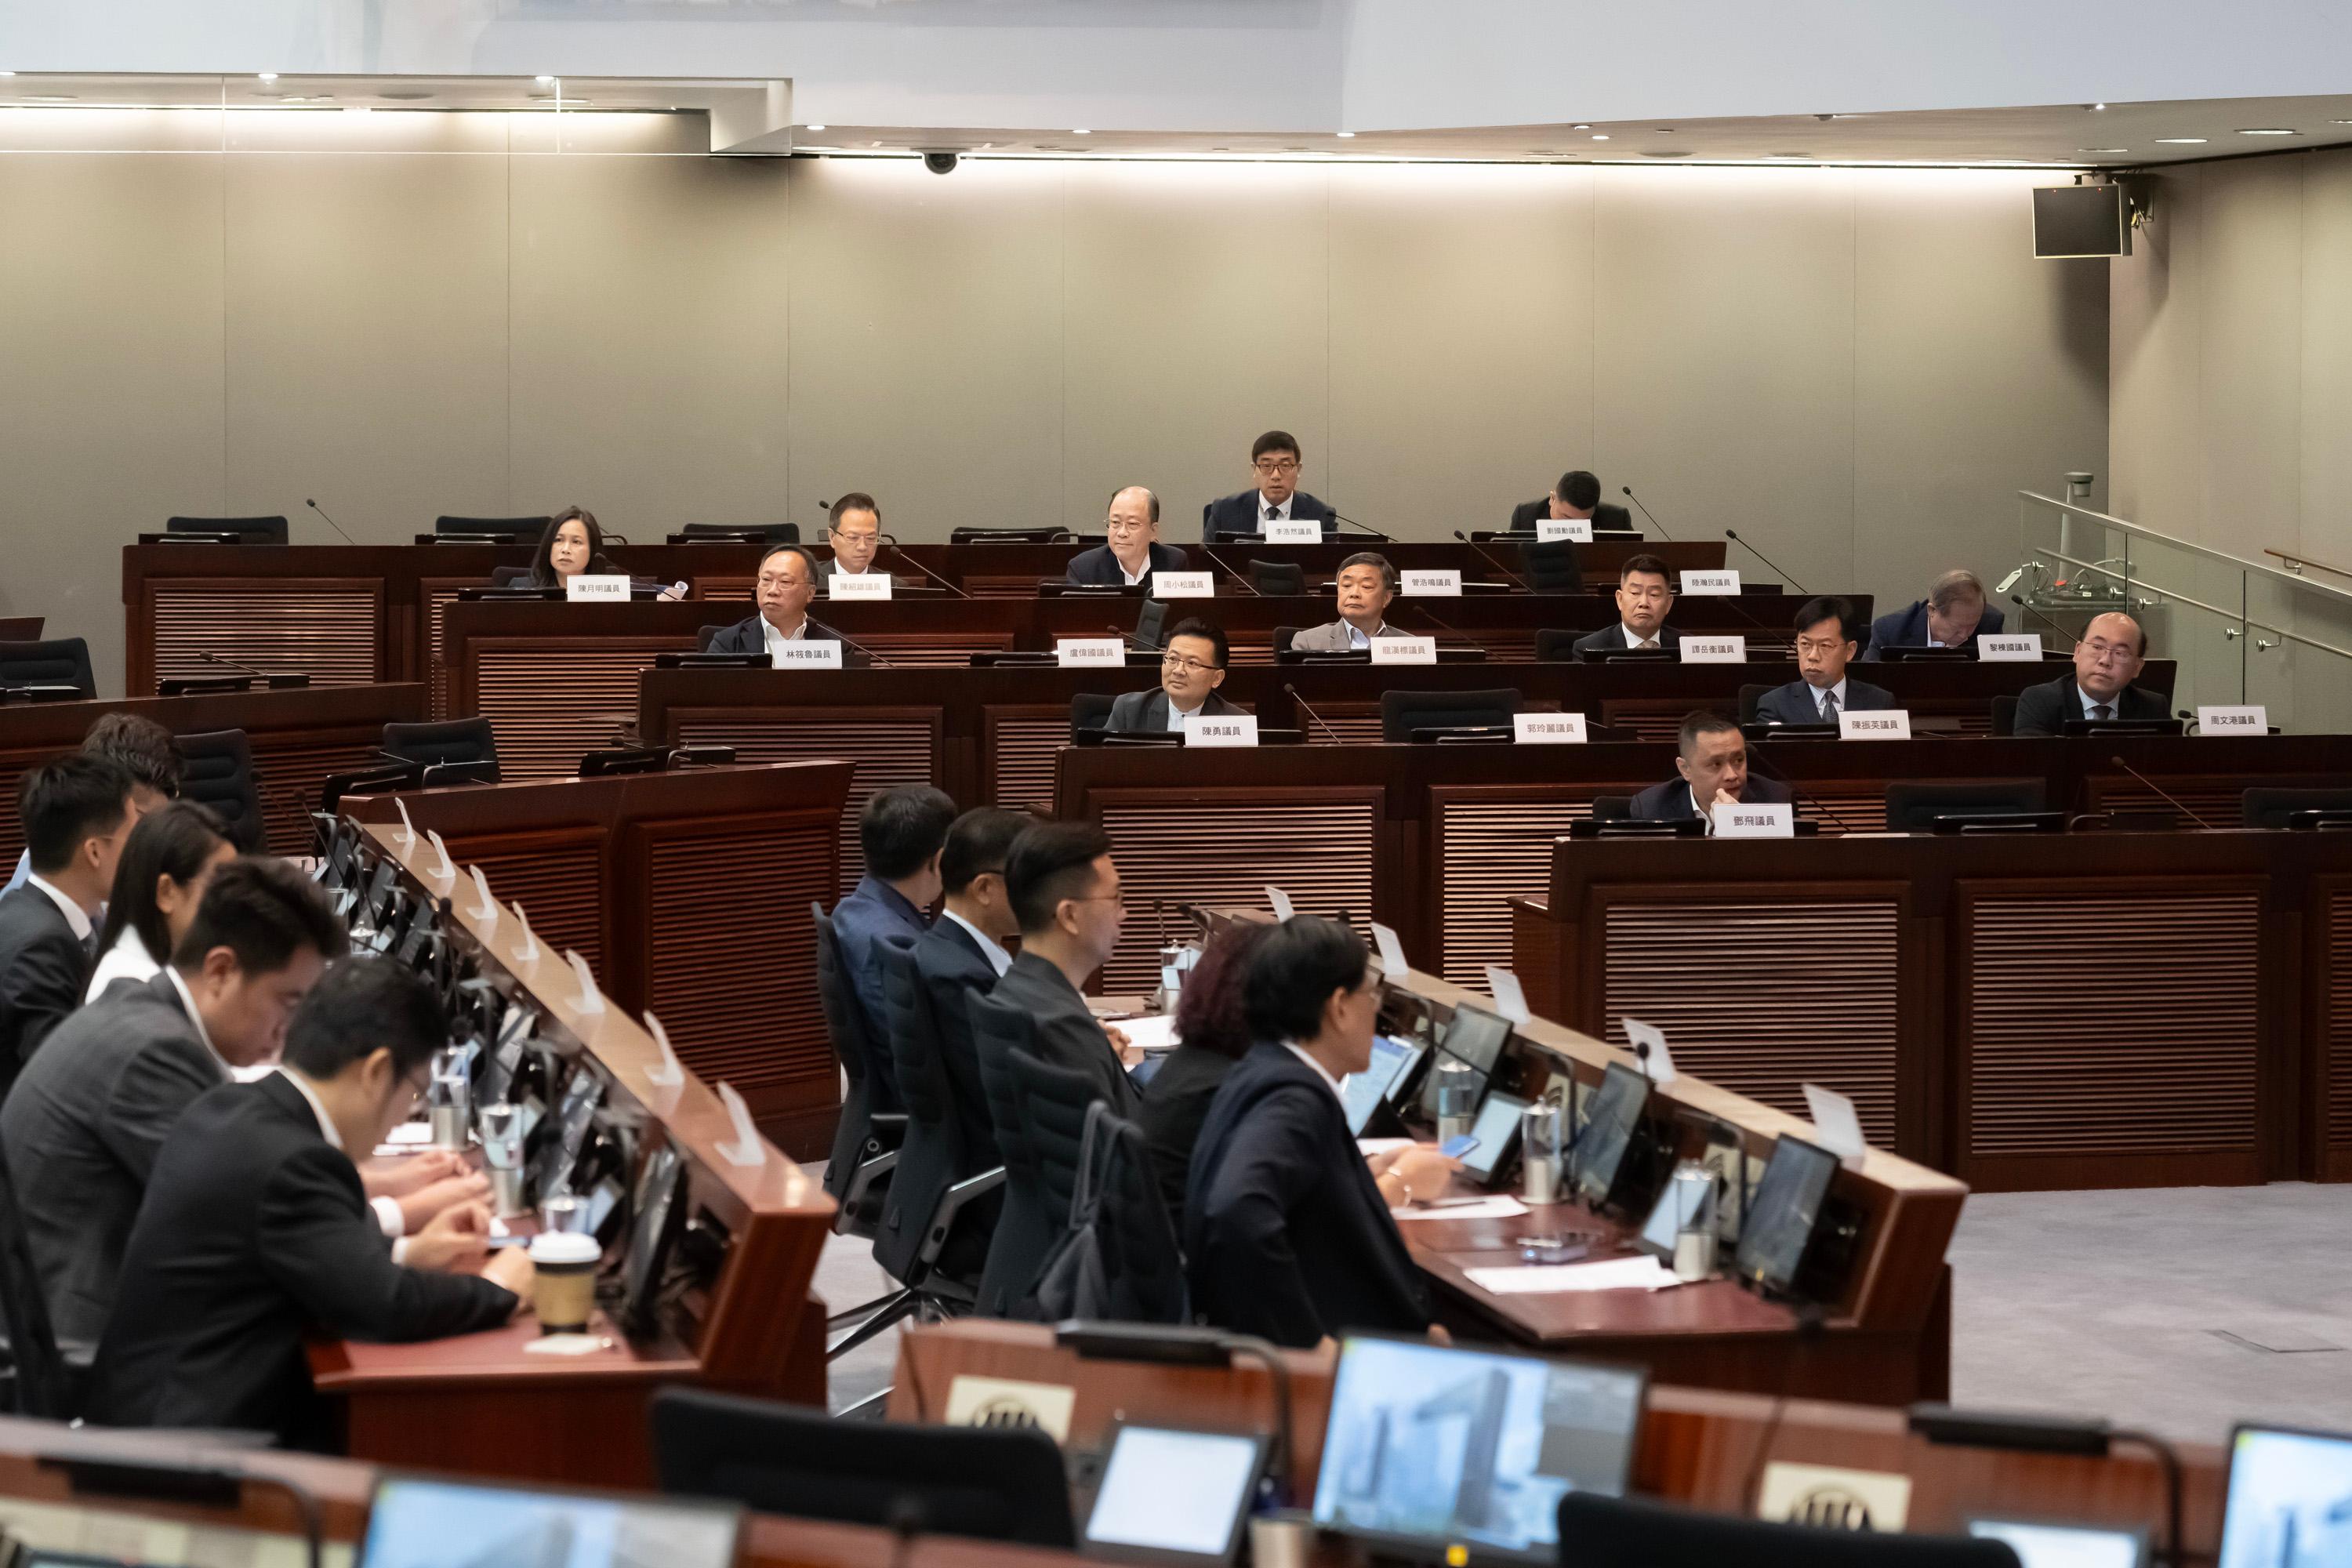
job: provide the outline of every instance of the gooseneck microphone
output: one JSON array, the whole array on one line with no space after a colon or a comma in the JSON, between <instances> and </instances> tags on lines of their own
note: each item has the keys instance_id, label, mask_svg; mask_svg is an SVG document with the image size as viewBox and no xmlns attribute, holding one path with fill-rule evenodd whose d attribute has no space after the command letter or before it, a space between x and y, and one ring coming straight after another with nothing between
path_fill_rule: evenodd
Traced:
<instances>
[{"instance_id":1,"label":"gooseneck microphone","mask_svg":"<svg viewBox=\"0 0 2352 1568\"><path fill-rule=\"evenodd\" d=\"M1457 529L1453 531L1453 537L1458 542L1463 542L1480 557L1531 595L1536 592L1529 582L1519 574L1512 570L1472 539L1465 531Z\"/></svg>"},{"instance_id":2,"label":"gooseneck microphone","mask_svg":"<svg viewBox=\"0 0 2352 1568\"><path fill-rule=\"evenodd\" d=\"M867 657L876 666L883 668L895 668L895 663L834 627L804 614L804 618L808 625L831 634L838 641Z\"/></svg>"},{"instance_id":3,"label":"gooseneck microphone","mask_svg":"<svg viewBox=\"0 0 2352 1568\"><path fill-rule=\"evenodd\" d=\"M889 545L897 559L913 567L921 574L961 597L969 599L971 595L959 585L946 579L924 565L918 560L908 553L892 534L879 531L877 539Z\"/></svg>"},{"instance_id":4,"label":"gooseneck microphone","mask_svg":"<svg viewBox=\"0 0 2352 1568\"><path fill-rule=\"evenodd\" d=\"M2108 761L2122 769L2203 830L2213 831L2212 826L2184 803L2175 797L2118 755L2111 755Z\"/></svg>"},{"instance_id":5,"label":"gooseneck microphone","mask_svg":"<svg viewBox=\"0 0 2352 1568\"><path fill-rule=\"evenodd\" d=\"M1662 537L1672 540L1673 536L1667 532L1647 508L1628 486L1621 487L1622 493L1641 510L1645 519L1655 528Z\"/></svg>"},{"instance_id":6,"label":"gooseneck microphone","mask_svg":"<svg viewBox=\"0 0 2352 1568\"><path fill-rule=\"evenodd\" d=\"M1462 639L1465 645L1482 653L1486 651L1482 645L1473 640L1465 634L1420 602L1414 601L1409 606L1433 622L1440 628Z\"/></svg>"},{"instance_id":7,"label":"gooseneck microphone","mask_svg":"<svg viewBox=\"0 0 2352 1568\"><path fill-rule=\"evenodd\" d=\"M1391 536L1382 531L1339 513L1334 509L1330 514L1334 521L1360 530L1365 536L1381 542L1390 542Z\"/></svg>"},{"instance_id":8,"label":"gooseneck microphone","mask_svg":"<svg viewBox=\"0 0 2352 1568\"><path fill-rule=\"evenodd\" d=\"M1107 625L1105 629L1118 637L1122 641L1140 649L1157 653L1165 651L1164 645L1150 641L1113 625Z\"/></svg>"},{"instance_id":9,"label":"gooseneck microphone","mask_svg":"<svg viewBox=\"0 0 2352 1568\"><path fill-rule=\"evenodd\" d=\"M269 672L233 660L225 658L209 650L200 650L197 656L200 661L221 666L243 674L268 679Z\"/></svg>"},{"instance_id":10,"label":"gooseneck microphone","mask_svg":"<svg viewBox=\"0 0 2352 1568\"><path fill-rule=\"evenodd\" d=\"M2011 604L2041 621L2064 637L2071 647L2081 640L2048 616L2028 603L2023 596L2013 594L2009 596Z\"/></svg>"},{"instance_id":11,"label":"gooseneck microphone","mask_svg":"<svg viewBox=\"0 0 2352 1568\"><path fill-rule=\"evenodd\" d=\"M1284 691L1292 698L1297 707L1313 720L1318 728L1337 744L1344 744L1340 737L1303 697L1295 684L1286 682Z\"/></svg>"},{"instance_id":12,"label":"gooseneck microphone","mask_svg":"<svg viewBox=\"0 0 2352 1568\"><path fill-rule=\"evenodd\" d=\"M321 509L314 499L306 498L306 505L319 515L348 543L357 543L353 539Z\"/></svg>"},{"instance_id":13,"label":"gooseneck microphone","mask_svg":"<svg viewBox=\"0 0 2352 1568\"><path fill-rule=\"evenodd\" d=\"M1812 591L1797 581L1789 574L1732 529L1727 527L1724 531L1726 538L1737 542L1772 570L1780 574L1784 581L1799 592L1809 594Z\"/></svg>"}]
</instances>

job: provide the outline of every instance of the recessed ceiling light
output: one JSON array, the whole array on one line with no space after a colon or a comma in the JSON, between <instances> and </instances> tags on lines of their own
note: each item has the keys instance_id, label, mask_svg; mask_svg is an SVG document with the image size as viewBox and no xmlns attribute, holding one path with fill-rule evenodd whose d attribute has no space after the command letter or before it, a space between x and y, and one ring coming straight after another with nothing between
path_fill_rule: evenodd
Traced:
<instances>
[{"instance_id":1,"label":"recessed ceiling light","mask_svg":"<svg viewBox=\"0 0 2352 1568\"><path fill-rule=\"evenodd\" d=\"M1591 127L1589 123L1576 123L1571 126L1571 130L1581 131L1590 131Z\"/></svg>"},{"instance_id":2,"label":"recessed ceiling light","mask_svg":"<svg viewBox=\"0 0 2352 1568\"><path fill-rule=\"evenodd\" d=\"M257 80L266 83L275 83L278 79L278 73L266 71L257 74Z\"/></svg>"},{"instance_id":3,"label":"recessed ceiling light","mask_svg":"<svg viewBox=\"0 0 2352 1568\"><path fill-rule=\"evenodd\" d=\"M1091 135L1090 130L1082 128L1075 128L1071 133L1075 135Z\"/></svg>"},{"instance_id":4,"label":"recessed ceiling light","mask_svg":"<svg viewBox=\"0 0 2352 1568\"><path fill-rule=\"evenodd\" d=\"M0 70L0 78L12 78L16 76L16 72L12 70Z\"/></svg>"},{"instance_id":5,"label":"recessed ceiling light","mask_svg":"<svg viewBox=\"0 0 2352 1568\"><path fill-rule=\"evenodd\" d=\"M1591 138L1594 141L1599 142L1605 142L1612 139L1607 133L1596 133Z\"/></svg>"},{"instance_id":6,"label":"recessed ceiling light","mask_svg":"<svg viewBox=\"0 0 2352 1568\"><path fill-rule=\"evenodd\" d=\"M2295 130L2280 128L2241 128L2236 133L2248 136L2292 136L2298 133Z\"/></svg>"},{"instance_id":7,"label":"recessed ceiling light","mask_svg":"<svg viewBox=\"0 0 2352 1568\"><path fill-rule=\"evenodd\" d=\"M47 94L43 95L28 95L27 101L37 102L59 103L78 101L78 95L63 94Z\"/></svg>"},{"instance_id":8,"label":"recessed ceiling light","mask_svg":"<svg viewBox=\"0 0 2352 1568\"><path fill-rule=\"evenodd\" d=\"M2162 144L2205 144L2209 139L2202 137L2172 137L2170 138L2155 138L2156 142Z\"/></svg>"},{"instance_id":9,"label":"recessed ceiling light","mask_svg":"<svg viewBox=\"0 0 2352 1568\"><path fill-rule=\"evenodd\" d=\"M551 85L556 79L552 75L538 75L533 79L537 84L542 86Z\"/></svg>"},{"instance_id":10,"label":"recessed ceiling light","mask_svg":"<svg viewBox=\"0 0 2352 1568\"><path fill-rule=\"evenodd\" d=\"M810 124L803 128L812 132L823 132L827 130L827 126L824 124Z\"/></svg>"},{"instance_id":11,"label":"recessed ceiling light","mask_svg":"<svg viewBox=\"0 0 2352 1568\"><path fill-rule=\"evenodd\" d=\"M2094 155L2118 155L2129 153L2129 148L2117 147L2119 148L2077 148L2078 154Z\"/></svg>"},{"instance_id":12,"label":"recessed ceiling light","mask_svg":"<svg viewBox=\"0 0 2352 1568\"><path fill-rule=\"evenodd\" d=\"M2096 102L2087 106L2091 111L2103 111L2106 110L2107 106L2105 102Z\"/></svg>"},{"instance_id":13,"label":"recessed ceiling light","mask_svg":"<svg viewBox=\"0 0 2352 1568\"><path fill-rule=\"evenodd\" d=\"M1357 134L1351 131L1340 131L1335 133L1336 137L1339 139L1352 139Z\"/></svg>"}]
</instances>

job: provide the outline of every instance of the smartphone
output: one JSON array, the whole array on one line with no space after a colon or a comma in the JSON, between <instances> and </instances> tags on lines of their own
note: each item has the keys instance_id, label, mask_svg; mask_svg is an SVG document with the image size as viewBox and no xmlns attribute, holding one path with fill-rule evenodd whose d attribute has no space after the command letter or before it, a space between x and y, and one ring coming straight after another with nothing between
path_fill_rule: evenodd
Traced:
<instances>
[{"instance_id":1,"label":"smartphone","mask_svg":"<svg viewBox=\"0 0 2352 1568\"><path fill-rule=\"evenodd\" d=\"M1476 1148L1480 1141L1475 1134L1464 1133L1447 1141L1439 1146L1439 1152L1448 1158L1458 1159Z\"/></svg>"}]
</instances>

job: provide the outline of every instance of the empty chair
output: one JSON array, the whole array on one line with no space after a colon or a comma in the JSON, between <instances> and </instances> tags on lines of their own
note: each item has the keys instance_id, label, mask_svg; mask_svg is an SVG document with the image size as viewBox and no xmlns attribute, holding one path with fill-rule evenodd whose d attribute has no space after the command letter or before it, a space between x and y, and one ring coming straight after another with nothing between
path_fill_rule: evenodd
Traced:
<instances>
[{"instance_id":1,"label":"empty chair","mask_svg":"<svg viewBox=\"0 0 2352 1568\"><path fill-rule=\"evenodd\" d=\"M1949 782L1906 782L1888 784L1885 799L1885 825L1889 831L1931 832L1937 817L1978 817L2040 813L2050 810L2046 783L2041 779L2023 778Z\"/></svg>"},{"instance_id":2,"label":"empty chair","mask_svg":"<svg viewBox=\"0 0 2352 1568\"><path fill-rule=\"evenodd\" d=\"M387 723L384 728L383 750L400 760L431 767L451 764L488 764L488 782L498 782L498 751L491 725L487 719L478 718L418 723Z\"/></svg>"},{"instance_id":3,"label":"empty chair","mask_svg":"<svg viewBox=\"0 0 2352 1568\"><path fill-rule=\"evenodd\" d=\"M47 687L75 689L82 700L95 700L95 683L87 641L79 637L26 642L0 642L0 688Z\"/></svg>"},{"instance_id":4,"label":"empty chair","mask_svg":"<svg viewBox=\"0 0 2352 1568\"><path fill-rule=\"evenodd\" d=\"M727 1500L762 1512L873 1526L896 1525L909 1505L922 1532L958 1535L1067 1551L1075 1544L1068 1480L1060 1449L1050 1436L1034 1427L841 1422L816 1409L673 1386L655 1394L649 1414L658 1484L667 1493Z\"/></svg>"},{"instance_id":5,"label":"empty chair","mask_svg":"<svg viewBox=\"0 0 2352 1568\"><path fill-rule=\"evenodd\" d=\"M1138 640L1155 647L1162 645L1169 608L1167 602L1147 597L1140 605L1133 635Z\"/></svg>"},{"instance_id":6,"label":"empty chair","mask_svg":"<svg viewBox=\"0 0 2352 1568\"><path fill-rule=\"evenodd\" d=\"M1588 633L1571 629L1542 628L1536 633L1534 652L1537 662L1578 662L1578 657L1574 650L1575 641Z\"/></svg>"},{"instance_id":7,"label":"empty chair","mask_svg":"<svg viewBox=\"0 0 2352 1568\"><path fill-rule=\"evenodd\" d=\"M2014 736L2015 717L2019 700L2017 695L1997 695L1990 700L1990 733L1998 738Z\"/></svg>"},{"instance_id":8,"label":"empty chair","mask_svg":"<svg viewBox=\"0 0 2352 1568\"><path fill-rule=\"evenodd\" d=\"M287 544L289 539L289 525L287 516L215 518L174 516L167 520L166 531L174 532L236 534L248 543Z\"/></svg>"},{"instance_id":9,"label":"empty chair","mask_svg":"<svg viewBox=\"0 0 2352 1568\"><path fill-rule=\"evenodd\" d=\"M1591 802L1590 816L1596 821L1632 821L1633 795L1596 795Z\"/></svg>"},{"instance_id":10,"label":"empty chair","mask_svg":"<svg viewBox=\"0 0 2352 1568\"><path fill-rule=\"evenodd\" d=\"M236 730L178 735L173 744L184 763L181 796L210 808L221 817L232 843L240 852L250 853L261 847L267 828L248 737L243 730Z\"/></svg>"},{"instance_id":11,"label":"empty chair","mask_svg":"<svg viewBox=\"0 0 2352 1568\"><path fill-rule=\"evenodd\" d=\"M5 1325L13 1366L11 1407L18 1415L67 1422L78 1418L96 1348L94 1344L58 1345L5 1163L0 1161L0 1325Z\"/></svg>"},{"instance_id":12,"label":"empty chair","mask_svg":"<svg viewBox=\"0 0 2352 1568\"><path fill-rule=\"evenodd\" d=\"M677 531L685 542L713 541L723 542L755 536L772 544L800 542L800 531L797 524L789 521L761 524L735 524L688 523Z\"/></svg>"},{"instance_id":13,"label":"empty chair","mask_svg":"<svg viewBox=\"0 0 2352 1568\"><path fill-rule=\"evenodd\" d=\"M1079 693L1073 696L1071 705L1071 729L1074 742L1081 731L1103 731L1117 700L1112 694Z\"/></svg>"},{"instance_id":14,"label":"empty chair","mask_svg":"<svg viewBox=\"0 0 2352 1568\"><path fill-rule=\"evenodd\" d=\"M816 990L828 1035L847 1085L823 1182L825 1191L841 1204L835 1228L842 1233L872 1236L879 1210L880 1193L873 1182L888 1172L886 1164L858 1182L861 1167L886 1155L886 1144L874 1127L873 1077L868 1066L874 1046L866 1038L864 1020L841 959L839 942L830 918L814 901L810 909L814 931ZM848 1201L854 1188L860 1202Z\"/></svg>"},{"instance_id":15,"label":"empty chair","mask_svg":"<svg viewBox=\"0 0 2352 1568\"><path fill-rule=\"evenodd\" d=\"M1522 694L1513 688L1458 691L1390 690L1382 694L1382 740L1390 743L1407 743L1417 730L1472 727L1510 727L1513 716L1522 709Z\"/></svg>"},{"instance_id":16,"label":"empty chair","mask_svg":"<svg viewBox=\"0 0 2352 1568\"><path fill-rule=\"evenodd\" d=\"M2247 789L2242 795L2242 826L2249 828L2281 829L2293 826L2293 817L2305 813L2352 814L2352 789L2332 788L2254 787Z\"/></svg>"},{"instance_id":17,"label":"empty chair","mask_svg":"<svg viewBox=\"0 0 2352 1568\"><path fill-rule=\"evenodd\" d=\"M940 1307L967 1306L976 1299L978 1276L1001 1199L995 1195L1004 1178L1001 1168L982 1165L967 1142L953 1081L944 1061L929 994L921 983L911 948L885 943L880 948L894 1075L905 1105L906 1128L874 1244L874 1260L887 1273Z\"/></svg>"},{"instance_id":18,"label":"empty chair","mask_svg":"<svg viewBox=\"0 0 2352 1568\"><path fill-rule=\"evenodd\" d=\"M530 580L532 568L527 566L494 566L491 571L490 581L492 586L500 588L530 586Z\"/></svg>"},{"instance_id":19,"label":"empty chair","mask_svg":"<svg viewBox=\"0 0 2352 1568\"><path fill-rule=\"evenodd\" d=\"M1521 547L1522 574L1533 591L1541 594L1581 594L1584 583L1574 542L1567 541L1524 543Z\"/></svg>"},{"instance_id":20,"label":"empty chair","mask_svg":"<svg viewBox=\"0 0 2352 1568\"><path fill-rule=\"evenodd\" d=\"M1247 562L1249 581L1258 594L1265 596L1297 596L1306 594L1305 568L1301 563L1252 559Z\"/></svg>"},{"instance_id":21,"label":"empty chair","mask_svg":"<svg viewBox=\"0 0 2352 1568\"><path fill-rule=\"evenodd\" d=\"M482 518L443 515L436 518L434 531L437 534L501 536L513 542L525 542L536 540L551 521L548 516L508 518Z\"/></svg>"},{"instance_id":22,"label":"empty chair","mask_svg":"<svg viewBox=\"0 0 2352 1568\"><path fill-rule=\"evenodd\" d=\"M1851 1531L1759 1521L1638 1498L1611 1498L1595 1491L1570 1491L1558 1504L1558 1536L1561 1564L1580 1568L2020 1568L2016 1552L1998 1540Z\"/></svg>"},{"instance_id":23,"label":"empty chair","mask_svg":"<svg viewBox=\"0 0 2352 1568\"><path fill-rule=\"evenodd\" d=\"M1744 683L1739 687L1738 708L1739 722L1745 725L1758 722L1757 710L1761 698L1778 688L1769 683Z\"/></svg>"}]
</instances>

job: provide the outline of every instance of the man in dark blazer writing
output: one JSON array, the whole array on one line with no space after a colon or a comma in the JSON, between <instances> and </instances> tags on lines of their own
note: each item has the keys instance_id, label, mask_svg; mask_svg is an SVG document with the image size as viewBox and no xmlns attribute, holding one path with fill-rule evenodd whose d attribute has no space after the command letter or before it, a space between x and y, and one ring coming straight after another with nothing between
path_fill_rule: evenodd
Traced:
<instances>
[{"instance_id":1,"label":"man in dark blazer writing","mask_svg":"<svg viewBox=\"0 0 2352 1568\"><path fill-rule=\"evenodd\" d=\"M814 594L816 569L811 553L796 544L772 546L761 559L755 582L756 613L744 620L712 632L703 652L725 654L768 654L776 668L782 668L780 646L798 639L838 641L836 635L810 619L806 612Z\"/></svg>"},{"instance_id":2,"label":"man in dark blazer writing","mask_svg":"<svg viewBox=\"0 0 2352 1568\"><path fill-rule=\"evenodd\" d=\"M1631 519L1626 508L1601 502L1601 486L1596 476L1586 470L1573 470L1564 473L1549 495L1517 506L1508 525L1513 533L1535 533L1540 521L1589 520L1596 531L1622 531L1631 530Z\"/></svg>"},{"instance_id":3,"label":"man in dark blazer writing","mask_svg":"<svg viewBox=\"0 0 2352 1568\"><path fill-rule=\"evenodd\" d=\"M164 1142L126 1249L115 1310L97 1353L88 1406L94 1425L267 1430L286 1446L326 1449L333 1440L329 1413L312 1385L303 1342L312 1335L399 1342L477 1331L506 1322L517 1310L532 1278L528 1254L511 1247L484 1259L489 1213L481 1204L453 1206L410 1240L406 1265L395 1263L368 1205L352 1153L369 1154L415 1105L449 1024L429 984L391 959L368 956L342 959L310 990L289 1024L280 1070L255 1082L216 1088L190 1108Z\"/></svg>"},{"instance_id":4,"label":"man in dark blazer writing","mask_svg":"<svg viewBox=\"0 0 2352 1568\"><path fill-rule=\"evenodd\" d=\"M2019 696L2013 731L2018 736L2055 736L2068 721L2160 721L2172 717L2167 698L2132 684L2145 667L2147 633L2132 616L2112 612L2095 616L2074 650L2074 674L2023 690Z\"/></svg>"},{"instance_id":5,"label":"man in dark blazer writing","mask_svg":"<svg viewBox=\"0 0 2352 1568\"><path fill-rule=\"evenodd\" d=\"M1848 677L1848 667L1857 652L1855 615L1850 602L1836 596L1817 596L1801 606L1797 616L1795 645L1801 678L1764 693L1756 705L1755 719L1761 723L1783 725L1834 724L1843 711L1894 709L1896 705L1891 692Z\"/></svg>"},{"instance_id":6,"label":"man in dark blazer writing","mask_svg":"<svg viewBox=\"0 0 2352 1568\"><path fill-rule=\"evenodd\" d=\"M1275 430L1263 433L1253 445L1251 456L1255 483L1254 488L1210 502L1203 510L1203 542L1214 544L1220 532L1264 534L1267 523L1276 521L1314 521L1321 524L1321 538L1328 542L1338 531L1335 513L1324 501L1296 488L1304 464L1298 440L1286 431Z\"/></svg>"},{"instance_id":7,"label":"man in dark blazer writing","mask_svg":"<svg viewBox=\"0 0 2352 1568\"><path fill-rule=\"evenodd\" d=\"M113 761L82 752L28 771L19 781L16 806L30 863L26 881L0 896L0 1095L5 1095L24 1065L53 1030L81 1004L95 964L96 917L110 892L120 851L136 817L131 774Z\"/></svg>"},{"instance_id":8,"label":"man in dark blazer writing","mask_svg":"<svg viewBox=\"0 0 2352 1568\"><path fill-rule=\"evenodd\" d=\"M1155 493L1142 486L1129 486L1116 492L1108 504L1105 524L1106 542L1074 556L1066 570L1066 581L1071 584L1114 587L1140 585L1149 593L1152 574L1160 570L1183 571L1192 569L1191 558L1183 549L1158 542L1161 504Z\"/></svg>"},{"instance_id":9,"label":"man in dark blazer writing","mask_svg":"<svg viewBox=\"0 0 2352 1568\"><path fill-rule=\"evenodd\" d=\"M1720 715L1701 710L1687 715L1678 732L1677 777L1646 789L1633 798L1631 815L1635 819L1665 821L1699 819L1712 823L1711 809L1717 803L1785 803L1790 798L1787 789L1773 780L1750 774L1747 743L1738 725Z\"/></svg>"},{"instance_id":10,"label":"man in dark blazer writing","mask_svg":"<svg viewBox=\"0 0 2352 1568\"><path fill-rule=\"evenodd\" d=\"M1891 647L1948 647L1975 652L1977 637L2002 633L2004 623L2003 612L1989 605L1983 582L1971 571L1957 569L1944 573L1931 585L1929 595L1904 609L1878 617L1872 625L1869 643L1863 657L1865 661L1881 661Z\"/></svg>"}]
</instances>

